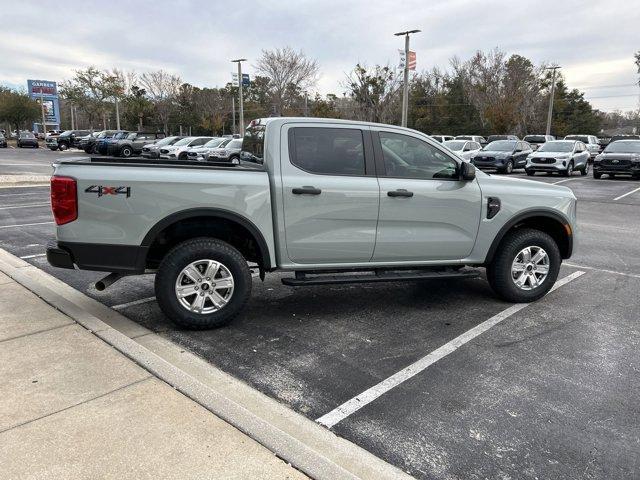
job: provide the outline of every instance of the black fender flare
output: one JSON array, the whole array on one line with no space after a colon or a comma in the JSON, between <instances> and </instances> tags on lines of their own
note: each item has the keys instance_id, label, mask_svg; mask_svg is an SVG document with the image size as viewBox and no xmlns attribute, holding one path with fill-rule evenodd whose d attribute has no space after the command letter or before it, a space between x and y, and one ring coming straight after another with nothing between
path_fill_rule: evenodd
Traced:
<instances>
[{"instance_id":1,"label":"black fender flare","mask_svg":"<svg viewBox=\"0 0 640 480\"><path fill-rule=\"evenodd\" d=\"M519 223L533 217L546 217L554 220L563 226L568 241L567 251L563 258L568 258L572 255L573 247L573 232L567 219L557 212L552 210L535 209L525 211L518 214L513 217L501 227L494 239L486 255L484 264L489 264L492 260L500 244L506 233Z\"/></svg>"},{"instance_id":2,"label":"black fender flare","mask_svg":"<svg viewBox=\"0 0 640 480\"><path fill-rule=\"evenodd\" d=\"M156 223L147 233L142 241L141 246L148 250L160 232L166 228L177 222L191 218L202 217L220 218L234 222L245 228L253 236L256 241L262 261L262 268L270 271L272 267L269 249L263 235L255 224L243 216L237 213L228 210L216 208L192 208L173 213Z\"/></svg>"}]
</instances>

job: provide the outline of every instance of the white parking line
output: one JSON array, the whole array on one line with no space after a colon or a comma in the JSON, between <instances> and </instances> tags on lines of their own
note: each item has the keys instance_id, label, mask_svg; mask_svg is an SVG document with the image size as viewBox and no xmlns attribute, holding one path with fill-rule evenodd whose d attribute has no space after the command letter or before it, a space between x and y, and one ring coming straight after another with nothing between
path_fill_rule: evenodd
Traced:
<instances>
[{"instance_id":1,"label":"white parking line","mask_svg":"<svg viewBox=\"0 0 640 480\"><path fill-rule=\"evenodd\" d=\"M44 222L32 223L24 224L10 225L6 225L0 226L0 229L13 228L30 226L39 225L53 224L55 222L50 221L48 222Z\"/></svg>"},{"instance_id":2,"label":"white parking line","mask_svg":"<svg viewBox=\"0 0 640 480\"><path fill-rule=\"evenodd\" d=\"M142 304L157 300L155 296L151 297L145 298L142 299L126 303L117 305L111 307L112 309L117 310L123 309L128 307Z\"/></svg>"},{"instance_id":3,"label":"white parking line","mask_svg":"<svg viewBox=\"0 0 640 480\"><path fill-rule=\"evenodd\" d=\"M330 428L370 403L385 393L421 372L434 363L452 353L460 347L531 304L525 303L522 304L515 304L452 340L410 365L334 409L316 420L317 422ZM557 281L549 292L551 292L579 277L586 272L577 271Z\"/></svg>"},{"instance_id":4,"label":"white parking line","mask_svg":"<svg viewBox=\"0 0 640 480\"><path fill-rule=\"evenodd\" d=\"M552 182L553 185L560 184L568 181L575 180L579 179L581 177L577 177L573 178L569 178L554 182Z\"/></svg>"},{"instance_id":5,"label":"white parking line","mask_svg":"<svg viewBox=\"0 0 640 480\"><path fill-rule=\"evenodd\" d=\"M640 274L629 273L610 270L608 269L604 269L596 267L592 267L583 265L579 265L568 262L564 262L562 264L570 267L584 269L598 271L618 275L625 276L633 278L640 278Z\"/></svg>"},{"instance_id":6,"label":"white parking line","mask_svg":"<svg viewBox=\"0 0 640 480\"><path fill-rule=\"evenodd\" d=\"M0 210L16 209L20 208L39 207L45 206L49 206L50 204L48 201L47 203L31 204L18 205L12 206L0 207Z\"/></svg>"},{"instance_id":7,"label":"white parking line","mask_svg":"<svg viewBox=\"0 0 640 480\"><path fill-rule=\"evenodd\" d=\"M618 197L614 198L614 201L620 200L621 199L638 191L640 191L640 187L639 187L635 189L622 195Z\"/></svg>"},{"instance_id":8,"label":"white parking line","mask_svg":"<svg viewBox=\"0 0 640 480\"><path fill-rule=\"evenodd\" d=\"M37 254L21 256L18 258L25 259L30 259L35 258L42 257L46 256L46 253L41 253L43 254Z\"/></svg>"}]
</instances>

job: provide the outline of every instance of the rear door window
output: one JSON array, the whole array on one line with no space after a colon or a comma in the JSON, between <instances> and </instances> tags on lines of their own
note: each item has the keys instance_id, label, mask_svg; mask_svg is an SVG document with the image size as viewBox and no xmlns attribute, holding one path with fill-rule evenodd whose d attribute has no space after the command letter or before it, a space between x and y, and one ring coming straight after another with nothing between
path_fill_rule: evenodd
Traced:
<instances>
[{"instance_id":1,"label":"rear door window","mask_svg":"<svg viewBox=\"0 0 640 480\"><path fill-rule=\"evenodd\" d=\"M329 175L365 175L365 167L364 144L362 131L358 129L342 128L295 127L289 130L289 142L290 160L292 164L301 169L311 173Z\"/></svg>"}]
</instances>

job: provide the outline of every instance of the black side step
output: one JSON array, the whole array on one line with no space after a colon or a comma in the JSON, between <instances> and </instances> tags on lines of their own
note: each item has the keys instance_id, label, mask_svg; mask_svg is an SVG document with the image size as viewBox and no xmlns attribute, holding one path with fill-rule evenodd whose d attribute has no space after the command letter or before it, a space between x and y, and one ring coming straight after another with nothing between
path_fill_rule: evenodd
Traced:
<instances>
[{"instance_id":1,"label":"black side step","mask_svg":"<svg viewBox=\"0 0 640 480\"><path fill-rule=\"evenodd\" d=\"M283 284L291 286L320 285L332 284L363 283L393 281L410 281L430 279L469 278L474 278L480 276L480 271L476 269L463 268L456 270L451 269L443 270L430 270L390 271L386 270L382 271L376 271L369 274L321 275L307 276L307 272L295 271L296 276L282 279Z\"/></svg>"}]
</instances>

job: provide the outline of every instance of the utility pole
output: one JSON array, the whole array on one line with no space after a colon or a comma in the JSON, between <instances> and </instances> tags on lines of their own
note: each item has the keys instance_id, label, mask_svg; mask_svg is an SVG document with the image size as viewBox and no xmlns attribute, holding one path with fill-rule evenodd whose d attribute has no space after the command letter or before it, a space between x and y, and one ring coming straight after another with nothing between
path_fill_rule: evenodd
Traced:
<instances>
[{"instance_id":1,"label":"utility pole","mask_svg":"<svg viewBox=\"0 0 640 480\"><path fill-rule=\"evenodd\" d=\"M230 61L233 63L237 63L238 71L239 100L239 132L241 136L244 136L244 123L243 100L243 87L242 68L241 66L243 61L245 61L248 59L243 58L237 59ZM234 122L235 125L235 119Z\"/></svg>"},{"instance_id":2,"label":"utility pole","mask_svg":"<svg viewBox=\"0 0 640 480\"><path fill-rule=\"evenodd\" d=\"M235 134L236 132L236 124L235 105L235 97L232 97L232 134Z\"/></svg>"},{"instance_id":3,"label":"utility pole","mask_svg":"<svg viewBox=\"0 0 640 480\"><path fill-rule=\"evenodd\" d=\"M401 127L407 127L408 107L408 98L409 76L409 62L410 40L409 38L410 34L417 33L421 31L421 30L416 29L407 31L401 32L393 34L396 36L405 36L405 54L404 77L403 91L402 112L402 116Z\"/></svg>"},{"instance_id":4,"label":"utility pole","mask_svg":"<svg viewBox=\"0 0 640 480\"><path fill-rule=\"evenodd\" d=\"M71 130L75 130L74 112L74 108L72 103L70 108L71 124Z\"/></svg>"},{"instance_id":5,"label":"utility pole","mask_svg":"<svg viewBox=\"0 0 640 480\"><path fill-rule=\"evenodd\" d=\"M116 119L116 129L119 130L120 130L120 119L119 106L118 97L116 96L114 97L115 101L115 105Z\"/></svg>"},{"instance_id":6,"label":"utility pole","mask_svg":"<svg viewBox=\"0 0 640 480\"><path fill-rule=\"evenodd\" d=\"M551 66L553 67L548 67L544 70L552 70L552 83L551 87L549 105L547 121L546 130L546 135L550 135L553 110L554 99L556 79L556 72L561 66Z\"/></svg>"},{"instance_id":7,"label":"utility pole","mask_svg":"<svg viewBox=\"0 0 640 480\"><path fill-rule=\"evenodd\" d=\"M40 94L41 105L42 125L43 132L45 136L45 138L47 133L46 124L45 114L44 101L42 87L39 89L41 90Z\"/></svg>"}]
</instances>

